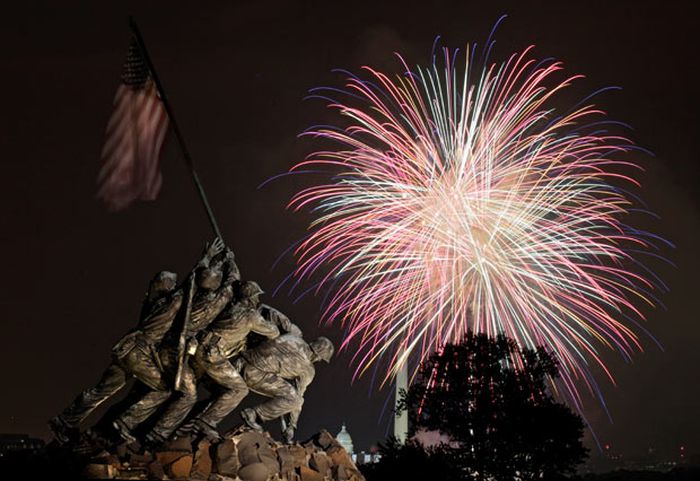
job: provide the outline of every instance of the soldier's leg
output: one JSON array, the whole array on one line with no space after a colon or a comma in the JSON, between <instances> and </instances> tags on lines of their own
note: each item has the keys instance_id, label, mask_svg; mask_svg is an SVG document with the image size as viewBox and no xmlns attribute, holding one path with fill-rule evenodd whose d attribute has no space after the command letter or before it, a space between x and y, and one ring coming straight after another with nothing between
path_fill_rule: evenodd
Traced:
<instances>
[{"instance_id":1,"label":"soldier's leg","mask_svg":"<svg viewBox=\"0 0 700 481\"><path fill-rule=\"evenodd\" d=\"M112 363L103 373L98 383L93 387L82 392L58 417L69 427L76 427L88 417L97 407L116 393L125 386L127 379L127 374L124 369L115 363Z\"/></svg>"},{"instance_id":2,"label":"soldier's leg","mask_svg":"<svg viewBox=\"0 0 700 481\"><path fill-rule=\"evenodd\" d=\"M148 436L150 440L155 441L168 439L185 419L197 401L197 388L195 375L191 367L188 363L184 363L182 373L180 392L175 392L173 400L162 415Z\"/></svg>"},{"instance_id":3,"label":"soldier's leg","mask_svg":"<svg viewBox=\"0 0 700 481\"><path fill-rule=\"evenodd\" d=\"M117 420L122 423L128 430L132 430L145 421L158 410L158 408L166 402L172 395L172 390L165 390L163 391L151 391L146 394L135 403L128 407L128 409L118 416Z\"/></svg>"},{"instance_id":4,"label":"soldier's leg","mask_svg":"<svg viewBox=\"0 0 700 481\"><path fill-rule=\"evenodd\" d=\"M172 393L164 380L161 368L156 362L152 352L134 349L132 354L124 362L132 375L151 390L130 406L117 418L117 422L121 424L122 429L132 430L138 425L155 413L159 406L169 399Z\"/></svg>"},{"instance_id":5,"label":"soldier's leg","mask_svg":"<svg viewBox=\"0 0 700 481\"><path fill-rule=\"evenodd\" d=\"M276 375L262 372L250 366L246 366L244 373L244 378L250 389L257 393L271 398L271 399L259 405L252 408L262 421L266 421L280 417L292 411L303 403L303 399L298 393L295 387L289 382Z\"/></svg>"},{"instance_id":6,"label":"soldier's leg","mask_svg":"<svg viewBox=\"0 0 700 481\"><path fill-rule=\"evenodd\" d=\"M211 363L206 363L203 365L205 373L219 386L223 389L212 401L201 414L197 416L197 420L202 421L212 428L217 426L225 417L233 411L248 394L249 390L245 382L239 373L227 359L221 362Z\"/></svg>"}]
</instances>

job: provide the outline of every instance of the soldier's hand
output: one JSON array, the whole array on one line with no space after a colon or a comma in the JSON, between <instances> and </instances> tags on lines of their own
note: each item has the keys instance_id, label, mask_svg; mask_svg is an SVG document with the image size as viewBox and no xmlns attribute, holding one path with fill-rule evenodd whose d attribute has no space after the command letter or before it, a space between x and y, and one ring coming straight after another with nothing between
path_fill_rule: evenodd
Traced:
<instances>
[{"instance_id":1,"label":"soldier's hand","mask_svg":"<svg viewBox=\"0 0 700 481\"><path fill-rule=\"evenodd\" d=\"M207 257L211 259L222 251L225 247L223 241L218 236L207 248L207 254L206 252Z\"/></svg>"},{"instance_id":2,"label":"soldier's hand","mask_svg":"<svg viewBox=\"0 0 700 481\"><path fill-rule=\"evenodd\" d=\"M198 341L193 337L188 340L186 344L186 348L185 350L186 354L190 355L191 356L195 354L199 345Z\"/></svg>"}]
</instances>

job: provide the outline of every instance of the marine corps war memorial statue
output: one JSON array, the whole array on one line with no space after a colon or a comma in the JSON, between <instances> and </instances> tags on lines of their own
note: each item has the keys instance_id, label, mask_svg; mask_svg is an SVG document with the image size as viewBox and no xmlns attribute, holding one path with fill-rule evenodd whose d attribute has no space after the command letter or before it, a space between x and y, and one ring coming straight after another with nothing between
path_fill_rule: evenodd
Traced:
<instances>
[{"instance_id":1,"label":"marine corps war memorial statue","mask_svg":"<svg viewBox=\"0 0 700 481\"><path fill-rule=\"evenodd\" d=\"M139 200L155 200L162 184L158 161L167 131L173 135L215 235L187 273L159 270L148 284L137 319L105 355L105 369L66 406L56 406L56 415L47 421L53 436L47 451L54 474L75 479L128 479L242 481L365 481L343 446L324 429L309 439L296 439L297 427L303 421L305 392L314 388L315 372L333 359L335 347L327 337L308 339L295 321L266 302L264 287L240 272L233 249L226 245L164 90L134 19L130 19L131 40L107 128L97 183L97 196L111 210L120 210ZM224 421L235 426L230 431L220 428Z\"/></svg>"}]
</instances>

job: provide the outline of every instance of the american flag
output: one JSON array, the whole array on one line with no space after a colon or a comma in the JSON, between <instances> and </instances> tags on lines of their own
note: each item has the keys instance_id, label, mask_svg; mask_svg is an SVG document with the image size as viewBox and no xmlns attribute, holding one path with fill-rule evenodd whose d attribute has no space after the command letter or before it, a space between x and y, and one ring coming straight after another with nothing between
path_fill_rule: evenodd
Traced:
<instances>
[{"instance_id":1,"label":"american flag","mask_svg":"<svg viewBox=\"0 0 700 481\"><path fill-rule=\"evenodd\" d=\"M97 197L105 202L108 208L115 211L123 209L136 200L154 200L160 191L162 177L159 167L159 155L168 127L169 119L147 65L141 53L138 43L134 37L131 42L121 78L113 103L114 109L109 120L106 131L106 139L101 155L102 166L97 179L98 190Z\"/></svg>"}]
</instances>

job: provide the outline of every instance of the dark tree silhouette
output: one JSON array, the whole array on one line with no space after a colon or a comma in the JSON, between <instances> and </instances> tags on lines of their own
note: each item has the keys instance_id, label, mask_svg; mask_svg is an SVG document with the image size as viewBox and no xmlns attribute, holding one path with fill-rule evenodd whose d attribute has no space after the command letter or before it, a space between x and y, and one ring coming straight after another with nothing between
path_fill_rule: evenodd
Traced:
<instances>
[{"instance_id":1,"label":"dark tree silhouette","mask_svg":"<svg viewBox=\"0 0 700 481\"><path fill-rule=\"evenodd\" d=\"M465 478L461 469L453 462L451 449L442 446L438 446L426 448L416 441L410 440L401 445L395 438L390 438L386 443L380 444L379 449L382 459L377 464L365 464L359 466L368 481L463 481Z\"/></svg>"},{"instance_id":2,"label":"dark tree silhouette","mask_svg":"<svg viewBox=\"0 0 700 481\"><path fill-rule=\"evenodd\" d=\"M405 445L398 445L394 440L382 447L383 467L369 468L368 480L383 479L374 475L380 470L401 469L409 462L427 465L433 470L437 462L450 464L443 479L524 480L545 479L572 473L588 454L581 441L584 426L582 420L565 405L555 401L547 388L547 379L557 377L558 367L553 357L541 348L536 351L518 348L513 341L505 337L490 338L485 335L469 333L459 344L447 344L443 350L430 356L421 366L417 378L400 402L400 409L408 411L412 436L419 435ZM438 432L450 440L437 446L422 448L414 439L420 440L424 431ZM408 479L428 479L409 475Z\"/></svg>"}]
</instances>

